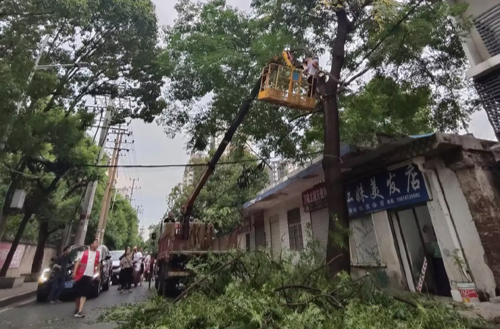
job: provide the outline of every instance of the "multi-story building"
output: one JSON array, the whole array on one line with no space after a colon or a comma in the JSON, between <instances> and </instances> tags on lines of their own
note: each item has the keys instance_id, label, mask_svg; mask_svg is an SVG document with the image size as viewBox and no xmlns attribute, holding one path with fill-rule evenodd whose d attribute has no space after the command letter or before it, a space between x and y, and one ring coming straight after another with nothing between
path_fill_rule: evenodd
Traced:
<instances>
[{"instance_id":1,"label":"multi-story building","mask_svg":"<svg viewBox=\"0 0 500 329\"><path fill-rule=\"evenodd\" d=\"M298 168L295 164L289 161L283 160L279 159L281 160L273 160L269 163L270 167L271 168L267 167L268 170L269 180L271 184L279 181L279 180Z\"/></svg>"},{"instance_id":2,"label":"multi-story building","mask_svg":"<svg viewBox=\"0 0 500 329\"><path fill-rule=\"evenodd\" d=\"M463 46L470 63L471 68L467 71L467 76L473 79L477 90L480 96L489 120L498 139L500 139L500 2L497 0L447 0L451 3L467 3L469 6L463 17L472 17L474 26L469 32L468 36L464 41Z\"/></svg>"},{"instance_id":3,"label":"multi-story building","mask_svg":"<svg viewBox=\"0 0 500 329\"><path fill-rule=\"evenodd\" d=\"M191 186L194 185L194 168L192 167L186 167L184 173L182 183L183 188L187 186ZM203 158L203 154L201 153L194 153L190 155L189 163L192 163Z\"/></svg>"}]
</instances>

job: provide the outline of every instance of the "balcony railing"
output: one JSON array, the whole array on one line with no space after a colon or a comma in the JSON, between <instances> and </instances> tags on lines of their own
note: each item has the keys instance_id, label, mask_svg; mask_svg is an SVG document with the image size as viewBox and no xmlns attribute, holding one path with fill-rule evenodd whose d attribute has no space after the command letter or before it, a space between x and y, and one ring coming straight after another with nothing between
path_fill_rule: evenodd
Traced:
<instances>
[{"instance_id":1,"label":"balcony railing","mask_svg":"<svg viewBox=\"0 0 500 329\"><path fill-rule=\"evenodd\" d=\"M487 49L491 56L495 56L500 54L500 3L474 19L474 23L478 32L480 35Z\"/></svg>"}]
</instances>

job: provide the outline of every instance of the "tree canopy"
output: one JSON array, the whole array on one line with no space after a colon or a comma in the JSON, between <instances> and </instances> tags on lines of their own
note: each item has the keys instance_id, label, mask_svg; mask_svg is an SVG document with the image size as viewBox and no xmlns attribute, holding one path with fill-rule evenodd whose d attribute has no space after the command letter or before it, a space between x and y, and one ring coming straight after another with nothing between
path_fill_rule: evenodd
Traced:
<instances>
[{"instance_id":1,"label":"tree canopy","mask_svg":"<svg viewBox=\"0 0 500 329\"><path fill-rule=\"evenodd\" d=\"M239 163L217 166L214 174L210 177L205 186L200 193L194 205L192 216L195 220L212 223L219 233L227 233L232 231L240 222L243 216L243 204L247 201L255 196L259 191L263 189L268 182L269 178L263 167L258 167L256 158L248 153L235 150L222 157L220 162L227 162L242 161ZM181 183L173 188L167 199L168 211L173 213L175 218L180 218L182 212L182 208L194 188L193 184L185 186ZM185 170L193 170L194 176L194 182L199 181L201 175L204 170L203 166L189 167ZM194 164L205 163L210 159L203 157L192 161ZM247 177L246 182L242 184L242 177Z\"/></svg>"},{"instance_id":2,"label":"tree canopy","mask_svg":"<svg viewBox=\"0 0 500 329\"><path fill-rule=\"evenodd\" d=\"M467 123L470 113L476 109L477 99L464 76L466 58L461 45L461 29L468 27L452 23L452 17L464 12L465 6L451 6L446 2L420 1L413 11L414 1L326 1L299 0L283 1L253 0L251 13L245 13L227 5L224 0L214 0L204 3L182 0L176 5L178 20L166 32L166 53L172 69L168 91L171 99L179 101L165 112L162 119L169 133L176 133L183 127L191 138L188 145L194 149L205 149L209 137L225 131L241 101L245 98L269 59L280 54L283 49L299 49L295 54L304 54L304 47L328 60L336 28L335 4L344 5L349 15L359 12L354 32L349 35L346 47L348 51L341 80L348 81L360 73L367 72L358 79L354 80L339 100L341 113L341 137L344 142L366 145L375 145L377 133L396 134L415 134L433 131L456 131ZM322 122L313 115L296 119L302 112L257 101L238 132L236 141L242 143L249 139L257 143L264 153L275 151L287 157L302 157L320 148L323 141ZM411 14L402 22L397 24L411 10ZM208 95L210 102L203 104Z\"/></svg>"}]
</instances>

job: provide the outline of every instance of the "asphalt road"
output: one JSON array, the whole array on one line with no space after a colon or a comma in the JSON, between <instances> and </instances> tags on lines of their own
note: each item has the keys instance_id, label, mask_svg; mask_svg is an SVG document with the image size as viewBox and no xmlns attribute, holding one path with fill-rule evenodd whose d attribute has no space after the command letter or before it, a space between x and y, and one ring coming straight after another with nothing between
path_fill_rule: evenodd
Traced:
<instances>
[{"instance_id":1,"label":"asphalt road","mask_svg":"<svg viewBox=\"0 0 500 329\"><path fill-rule=\"evenodd\" d=\"M136 303L145 300L155 290L148 291L146 282L145 286L134 288L132 294L128 293L119 294L116 286L111 287L109 291L103 293L96 299L92 299L87 301L84 308L85 318L76 320L73 316L75 306L74 302L69 301L58 304L38 303L34 300L25 304L10 308L0 309L0 329L28 329L32 328L43 329L112 329L117 326L112 323L102 323L96 320L107 308L122 304L127 304Z\"/></svg>"}]
</instances>

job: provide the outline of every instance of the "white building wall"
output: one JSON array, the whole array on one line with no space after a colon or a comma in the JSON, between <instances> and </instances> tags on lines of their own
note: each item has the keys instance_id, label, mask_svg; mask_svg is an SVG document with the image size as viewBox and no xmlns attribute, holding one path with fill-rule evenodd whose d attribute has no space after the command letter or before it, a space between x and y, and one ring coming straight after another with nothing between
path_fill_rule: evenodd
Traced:
<instances>
[{"instance_id":1,"label":"white building wall","mask_svg":"<svg viewBox=\"0 0 500 329\"><path fill-rule=\"evenodd\" d=\"M270 209L265 210L264 213L267 247L271 247L270 228L269 219L271 216L278 215L279 217L280 229L280 233L282 241L282 249L286 250L290 248L290 244L288 230L288 226L287 213L288 211L296 208L300 208L301 222L302 229L303 235L303 242L305 247L308 241L308 235L307 231L311 224L310 217L309 213L305 212L302 204L302 200L300 195L296 197L281 203Z\"/></svg>"}]
</instances>

